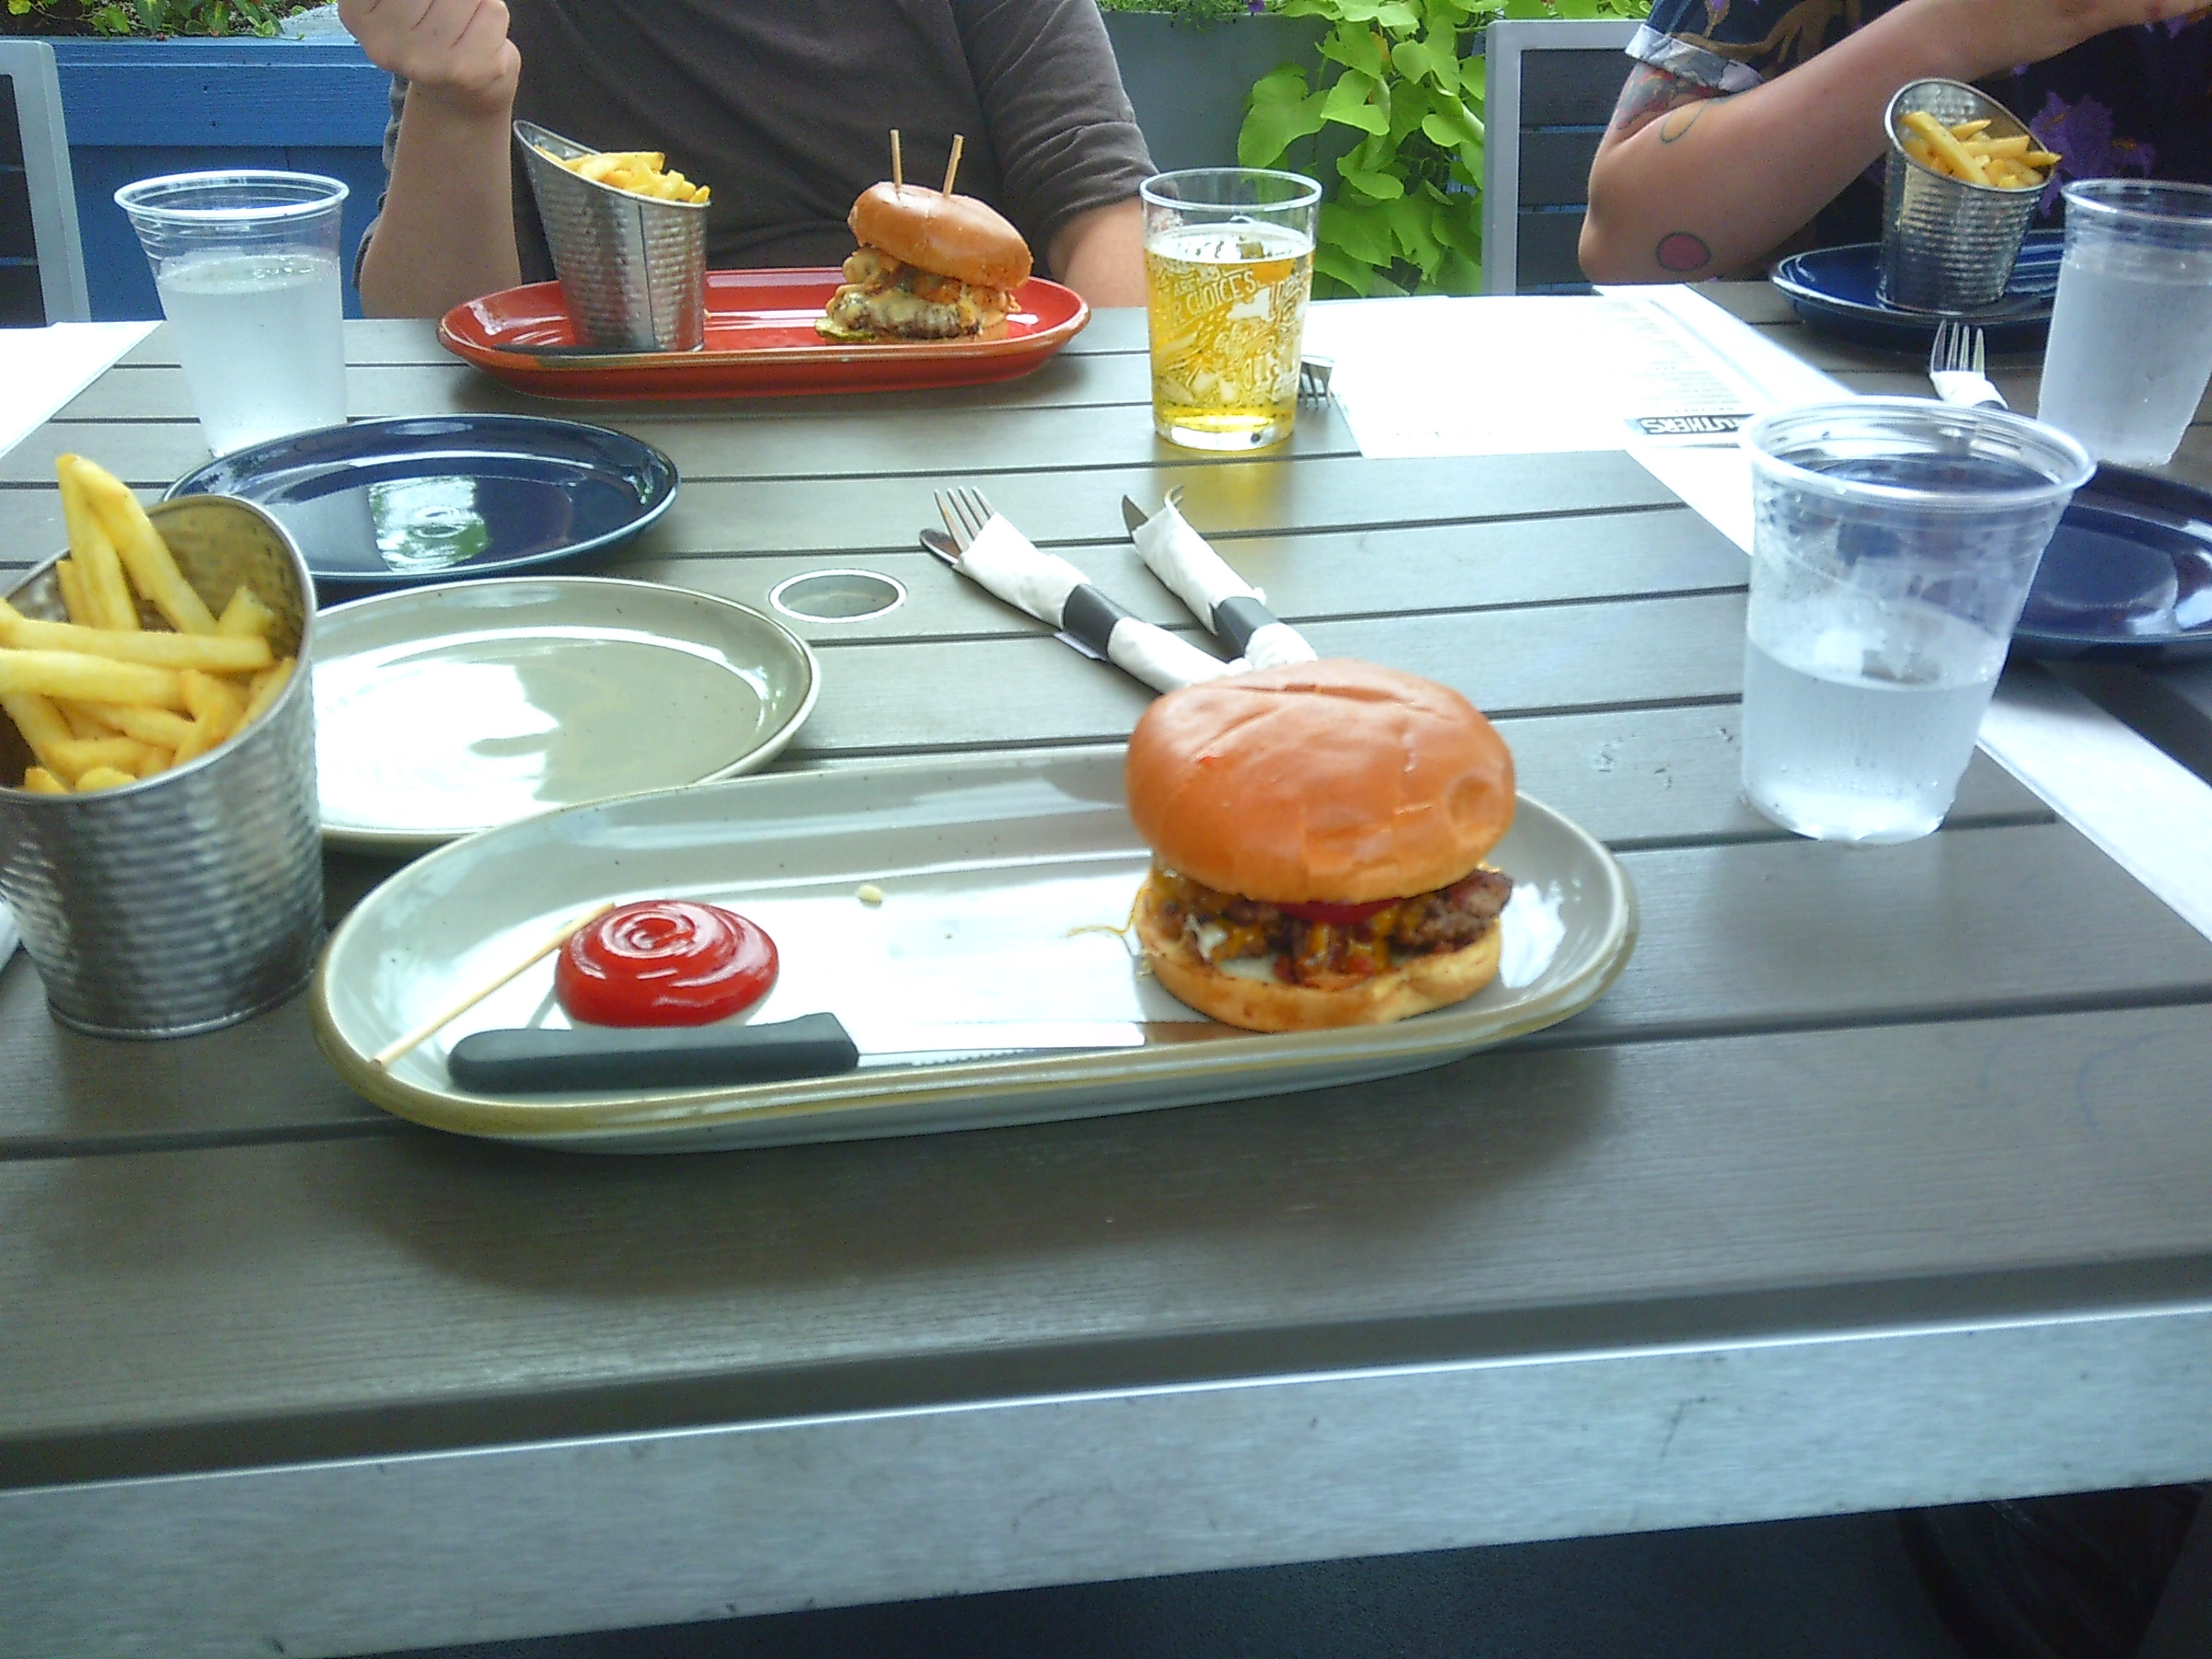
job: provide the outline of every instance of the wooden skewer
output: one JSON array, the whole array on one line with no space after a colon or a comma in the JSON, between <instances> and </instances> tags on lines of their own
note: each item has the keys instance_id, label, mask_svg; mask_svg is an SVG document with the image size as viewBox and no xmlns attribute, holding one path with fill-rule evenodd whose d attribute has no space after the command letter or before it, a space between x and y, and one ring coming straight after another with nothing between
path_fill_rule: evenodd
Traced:
<instances>
[{"instance_id":1,"label":"wooden skewer","mask_svg":"<svg viewBox=\"0 0 2212 1659\"><path fill-rule=\"evenodd\" d=\"M459 997L434 1016L380 1050L369 1062L376 1070L384 1071L459 1016L567 943L571 936L615 906L611 901L599 904L566 923L524 957L489 981Z\"/></svg>"},{"instance_id":2,"label":"wooden skewer","mask_svg":"<svg viewBox=\"0 0 2212 1659\"><path fill-rule=\"evenodd\" d=\"M949 197L951 193L957 170L960 161L964 141L962 135L956 134L952 143L948 165L940 194Z\"/></svg>"},{"instance_id":3,"label":"wooden skewer","mask_svg":"<svg viewBox=\"0 0 2212 1659\"><path fill-rule=\"evenodd\" d=\"M902 163L900 131L893 128L890 132L893 181L896 188L903 188Z\"/></svg>"}]
</instances>

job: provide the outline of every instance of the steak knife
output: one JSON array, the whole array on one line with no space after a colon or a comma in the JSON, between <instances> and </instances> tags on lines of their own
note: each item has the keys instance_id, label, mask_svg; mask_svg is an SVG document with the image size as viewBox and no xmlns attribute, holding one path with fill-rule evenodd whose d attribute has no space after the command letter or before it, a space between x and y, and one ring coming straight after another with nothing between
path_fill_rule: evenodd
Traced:
<instances>
[{"instance_id":1,"label":"steak knife","mask_svg":"<svg viewBox=\"0 0 2212 1659\"><path fill-rule=\"evenodd\" d=\"M854 1029L825 1012L768 1025L725 1024L685 1028L530 1028L480 1030L461 1038L447 1061L453 1083L474 1093L518 1094L680 1087L791 1080L844 1073L860 1067L1058 1051L1109 1051L1176 1043L1233 1033L1210 1020L931 1023L854 1021Z\"/></svg>"}]
</instances>

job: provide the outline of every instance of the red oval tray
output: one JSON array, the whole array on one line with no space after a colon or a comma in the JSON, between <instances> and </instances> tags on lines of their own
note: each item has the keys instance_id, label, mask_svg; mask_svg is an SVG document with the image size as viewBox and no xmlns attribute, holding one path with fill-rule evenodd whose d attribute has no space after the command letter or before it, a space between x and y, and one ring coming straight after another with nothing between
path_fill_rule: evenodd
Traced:
<instances>
[{"instance_id":1,"label":"red oval tray","mask_svg":"<svg viewBox=\"0 0 2212 1659\"><path fill-rule=\"evenodd\" d=\"M721 398L865 392L956 386L1015 378L1040 366L1087 324L1090 308L1074 291L1042 278L1030 278L1017 291L1021 307L1000 338L941 342L838 343L826 340L812 326L842 277L834 268L708 272L705 342L701 351L572 356L575 335L557 283L542 283L504 290L456 306L439 323L439 338L448 349L511 386L538 395L590 399Z\"/></svg>"}]
</instances>

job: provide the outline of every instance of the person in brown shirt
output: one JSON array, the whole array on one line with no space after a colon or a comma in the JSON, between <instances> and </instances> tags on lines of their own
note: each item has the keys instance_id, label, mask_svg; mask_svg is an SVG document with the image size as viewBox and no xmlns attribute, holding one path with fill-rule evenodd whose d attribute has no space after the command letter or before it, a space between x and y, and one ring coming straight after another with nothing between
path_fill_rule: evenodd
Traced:
<instances>
[{"instance_id":1,"label":"person in brown shirt","mask_svg":"<svg viewBox=\"0 0 2212 1659\"><path fill-rule=\"evenodd\" d=\"M1093 0L340 0L341 18L374 63L395 76L385 203L361 250L358 285L371 314L435 316L468 298L553 275L528 185L514 160L510 123L520 116L596 149L665 150L669 165L710 187L708 263L720 269L836 265L854 246L845 220L859 192L890 173L889 130L899 128L909 178L939 179L956 133L964 137L957 188L990 202L1014 222L1050 274L1098 306L1144 303L1138 185L1153 172Z\"/></svg>"}]
</instances>

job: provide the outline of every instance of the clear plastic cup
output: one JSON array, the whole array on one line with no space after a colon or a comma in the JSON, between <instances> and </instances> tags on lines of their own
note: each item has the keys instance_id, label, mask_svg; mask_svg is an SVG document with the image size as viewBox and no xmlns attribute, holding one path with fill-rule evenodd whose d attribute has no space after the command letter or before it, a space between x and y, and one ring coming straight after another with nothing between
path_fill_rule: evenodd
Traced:
<instances>
[{"instance_id":1,"label":"clear plastic cup","mask_svg":"<svg viewBox=\"0 0 2212 1659\"><path fill-rule=\"evenodd\" d=\"M1876 845L1914 839L1935 830L1952 802L2042 554L2070 496L2095 471L2088 453L2067 434L2014 413L1901 398L1863 398L1769 414L1744 428L1754 478L1753 560L1747 620L1742 737L1744 787L1752 806L1784 828L1817 839Z\"/></svg>"},{"instance_id":2,"label":"clear plastic cup","mask_svg":"<svg viewBox=\"0 0 2212 1659\"><path fill-rule=\"evenodd\" d=\"M346 415L340 269L340 214L348 192L343 182L317 175L264 171L223 171L171 175L132 183L116 192L146 252L191 401L211 453L219 455L292 433L343 423Z\"/></svg>"},{"instance_id":3,"label":"clear plastic cup","mask_svg":"<svg viewBox=\"0 0 2212 1659\"><path fill-rule=\"evenodd\" d=\"M2065 244L2042 379L2038 417L2070 433L2102 460L2127 466L2162 465L2172 458L2212 377L2212 188L2202 185L2106 179L2068 184Z\"/></svg>"},{"instance_id":4,"label":"clear plastic cup","mask_svg":"<svg viewBox=\"0 0 2212 1659\"><path fill-rule=\"evenodd\" d=\"M1270 445L1291 436L1295 420L1305 310L1310 291L1320 185L1297 173L1243 168L1206 168L1159 174L1141 186L1154 425L1158 435L1182 447L1215 451L1243 451Z\"/></svg>"}]
</instances>

